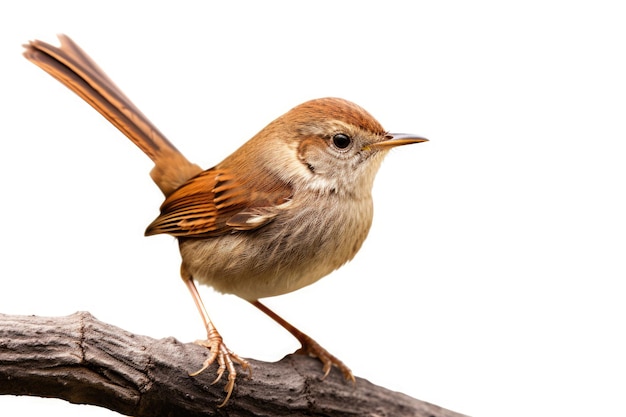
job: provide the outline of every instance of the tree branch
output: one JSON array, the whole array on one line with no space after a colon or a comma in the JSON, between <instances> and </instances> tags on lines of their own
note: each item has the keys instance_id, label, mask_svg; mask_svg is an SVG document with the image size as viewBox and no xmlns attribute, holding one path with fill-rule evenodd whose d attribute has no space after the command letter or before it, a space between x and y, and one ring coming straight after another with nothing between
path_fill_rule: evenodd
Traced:
<instances>
[{"instance_id":1,"label":"tree branch","mask_svg":"<svg viewBox=\"0 0 626 417\"><path fill-rule=\"evenodd\" d=\"M221 384L212 385L214 372L205 372L191 378L187 371L197 369L207 356L207 349L191 343L183 344L172 338L157 340L145 336L135 335L116 327L99 321L85 311L64 317L11 316L0 314L0 394L26 395L61 398L74 403L98 405L123 414L137 417L178 415L195 416L276 416L295 415L318 416L381 416L460 417L461 415L374 385L366 380L357 378L356 388L344 381L339 372L333 371L324 381L320 381L320 366L317 360L301 355L290 355L275 364L251 360L253 379L239 378L233 396L225 407L217 409L224 397Z\"/></svg>"}]
</instances>

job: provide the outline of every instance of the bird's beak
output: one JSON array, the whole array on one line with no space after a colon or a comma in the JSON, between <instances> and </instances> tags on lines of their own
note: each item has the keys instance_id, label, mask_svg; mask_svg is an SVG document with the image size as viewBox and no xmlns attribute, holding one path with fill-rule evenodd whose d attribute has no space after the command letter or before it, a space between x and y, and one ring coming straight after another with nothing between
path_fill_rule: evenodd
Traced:
<instances>
[{"instance_id":1,"label":"bird's beak","mask_svg":"<svg viewBox=\"0 0 626 417\"><path fill-rule=\"evenodd\" d=\"M385 135L385 140L369 145L369 147L377 149L386 149L399 146L416 143L426 142L428 139L411 134L395 133L389 133Z\"/></svg>"}]
</instances>

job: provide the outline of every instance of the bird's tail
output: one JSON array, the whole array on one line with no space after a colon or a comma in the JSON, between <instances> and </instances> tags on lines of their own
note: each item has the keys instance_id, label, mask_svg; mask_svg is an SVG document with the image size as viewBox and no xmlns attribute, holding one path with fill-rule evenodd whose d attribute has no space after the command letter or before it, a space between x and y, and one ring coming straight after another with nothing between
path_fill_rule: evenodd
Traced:
<instances>
[{"instance_id":1,"label":"bird's tail","mask_svg":"<svg viewBox=\"0 0 626 417\"><path fill-rule=\"evenodd\" d=\"M188 161L175 147L135 106L81 48L65 35L59 35L61 46L56 47L38 40L32 41L25 45L24 56L29 60L47 72L86 101L138 146L156 164L151 173L151 177L161 190L167 196L189 179L202 171L200 167Z\"/></svg>"}]
</instances>

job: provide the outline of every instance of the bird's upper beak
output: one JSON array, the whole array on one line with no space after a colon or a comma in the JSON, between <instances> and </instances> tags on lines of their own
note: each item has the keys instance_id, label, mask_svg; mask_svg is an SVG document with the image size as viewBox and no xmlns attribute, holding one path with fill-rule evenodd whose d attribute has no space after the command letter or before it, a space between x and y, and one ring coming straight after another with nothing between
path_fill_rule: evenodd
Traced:
<instances>
[{"instance_id":1,"label":"bird's upper beak","mask_svg":"<svg viewBox=\"0 0 626 417\"><path fill-rule=\"evenodd\" d=\"M428 141L428 139L411 134L395 133L389 133L385 135L385 140L369 145L369 147L377 149L385 149L404 145L416 143L424 142Z\"/></svg>"}]
</instances>

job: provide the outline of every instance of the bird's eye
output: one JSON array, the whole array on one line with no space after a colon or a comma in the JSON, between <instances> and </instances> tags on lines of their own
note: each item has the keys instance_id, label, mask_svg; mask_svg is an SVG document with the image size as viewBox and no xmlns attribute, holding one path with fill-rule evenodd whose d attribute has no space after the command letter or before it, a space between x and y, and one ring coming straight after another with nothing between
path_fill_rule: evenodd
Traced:
<instances>
[{"instance_id":1,"label":"bird's eye","mask_svg":"<svg viewBox=\"0 0 626 417\"><path fill-rule=\"evenodd\" d=\"M348 135L341 133L339 133L334 135L332 139L333 143L337 148L342 149L346 149L351 143L351 139Z\"/></svg>"}]
</instances>

